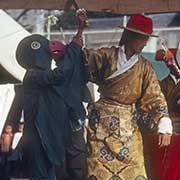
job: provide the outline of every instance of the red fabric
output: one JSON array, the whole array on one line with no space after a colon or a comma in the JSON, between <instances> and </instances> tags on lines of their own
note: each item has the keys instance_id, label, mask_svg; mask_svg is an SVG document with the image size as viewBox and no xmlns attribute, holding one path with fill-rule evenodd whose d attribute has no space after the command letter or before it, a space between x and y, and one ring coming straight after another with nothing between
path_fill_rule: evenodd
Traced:
<instances>
[{"instance_id":1,"label":"red fabric","mask_svg":"<svg viewBox=\"0 0 180 180\"><path fill-rule=\"evenodd\" d=\"M153 30L152 19L144 16L142 15L132 15L128 22L127 27L133 29L141 31L148 34L151 34Z\"/></svg>"},{"instance_id":2,"label":"red fabric","mask_svg":"<svg viewBox=\"0 0 180 180\"><path fill-rule=\"evenodd\" d=\"M165 55L165 51L162 49L161 49L157 51L155 55L155 59L158 61L162 61ZM177 48L169 48L169 49L176 59Z\"/></svg>"},{"instance_id":3,"label":"red fabric","mask_svg":"<svg viewBox=\"0 0 180 180\"><path fill-rule=\"evenodd\" d=\"M152 167L151 167L154 171L154 175L155 179L162 180L180 180L180 134L174 134L173 136L172 134L171 144L167 147L159 148L158 145L158 135L148 135L149 146L151 149L152 163Z\"/></svg>"}]
</instances>

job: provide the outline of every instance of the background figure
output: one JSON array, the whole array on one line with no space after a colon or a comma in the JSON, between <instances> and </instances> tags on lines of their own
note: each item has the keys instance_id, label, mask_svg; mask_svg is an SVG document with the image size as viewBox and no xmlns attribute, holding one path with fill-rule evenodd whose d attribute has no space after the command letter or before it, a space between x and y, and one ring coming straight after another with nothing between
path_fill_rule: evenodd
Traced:
<instances>
[{"instance_id":1,"label":"background figure","mask_svg":"<svg viewBox=\"0 0 180 180\"><path fill-rule=\"evenodd\" d=\"M0 156L3 161L2 165L1 163L1 168L0 168L5 175L6 172L6 177L7 175L9 179L14 175L16 174L16 177L24 177L25 173L24 173L16 160L18 160L19 160L17 156L17 158L14 158L14 153L12 147L12 145L14 141L14 134L18 133L19 129L18 128L21 117L22 107L22 85L15 85L15 96L11 107L8 114L5 125L4 130L1 137L1 141L3 141L3 137L6 135L7 138L7 134L6 130L8 126L9 127L11 131L9 138L9 140L5 142L4 140L4 144L6 147L10 147L8 149L8 151L4 152L1 149L1 154ZM13 165L14 163L13 167L10 161L10 158L13 153ZM0 179L6 180L6 178L0 175ZM19 148L18 146L18 150L19 152ZM16 163L14 162L16 161ZM27 166L26 168L28 168Z\"/></svg>"},{"instance_id":2,"label":"background figure","mask_svg":"<svg viewBox=\"0 0 180 180\"><path fill-rule=\"evenodd\" d=\"M180 85L179 81L180 77L180 49L170 48L171 49L164 50L162 49L157 51L156 56L156 60L165 62L170 71L169 75L163 79L160 83L161 88L163 93L164 93L167 103L168 107L169 115L172 120L173 128L173 133L170 146L160 149L156 146L155 146L153 141L158 141L157 140L154 136L154 138L152 142L151 142L153 146L152 149L152 156L153 164L155 172L155 176L157 179L164 180L179 180L180 178L180 153L179 155L180 147L180 106L179 102L180 96Z\"/></svg>"},{"instance_id":3,"label":"background figure","mask_svg":"<svg viewBox=\"0 0 180 180\"><path fill-rule=\"evenodd\" d=\"M103 180L120 179L124 180L137 179L147 179L147 177L144 165L142 137L137 124L139 124L143 129L150 130L158 128L159 138L159 147L161 147L169 145L172 131L171 121L168 116L167 105L163 93L162 93L155 73L150 63L143 57L141 55L142 50L146 44L150 36L152 36L152 21L151 19L141 15L134 15L128 20L127 27L123 27L124 31L119 43L119 47L105 47L97 50L91 49L86 50L88 63L89 67L90 81L96 83L99 87L100 99L93 105L88 108L89 114L88 139L88 180Z\"/></svg>"},{"instance_id":4,"label":"background figure","mask_svg":"<svg viewBox=\"0 0 180 180\"><path fill-rule=\"evenodd\" d=\"M9 172L8 169L8 156L10 155L11 151L11 146L13 137L12 126L8 125L4 128L4 130L1 136L0 143L0 179L6 180L10 180L10 176L8 172Z\"/></svg>"},{"instance_id":5,"label":"background figure","mask_svg":"<svg viewBox=\"0 0 180 180\"><path fill-rule=\"evenodd\" d=\"M180 51L180 49L175 49L170 48L167 53L163 50L159 50L156 54L156 60L163 60L163 58L165 62L170 71L169 75L162 80L161 81L160 83L162 91L164 94L167 101L169 114L171 119L172 119L173 125L173 132L176 133L180 133L180 95L179 91L180 89L179 81L180 77L180 52L177 53L177 51Z\"/></svg>"},{"instance_id":6,"label":"background figure","mask_svg":"<svg viewBox=\"0 0 180 180\"><path fill-rule=\"evenodd\" d=\"M0 141L1 147L1 151L5 153L9 153L11 149L11 146L13 137L13 133L12 126L8 125L5 127L5 128L4 132L1 137L1 143Z\"/></svg>"}]
</instances>

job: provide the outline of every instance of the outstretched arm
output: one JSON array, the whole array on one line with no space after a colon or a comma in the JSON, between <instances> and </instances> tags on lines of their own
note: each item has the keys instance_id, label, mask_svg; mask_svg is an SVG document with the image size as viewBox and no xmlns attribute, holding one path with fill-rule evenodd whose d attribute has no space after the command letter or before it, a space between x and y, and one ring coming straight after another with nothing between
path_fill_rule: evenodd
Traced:
<instances>
[{"instance_id":1,"label":"outstretched arm","mask_svg":"<svg viewBox=\"0 0 180 180\"><path fill-rule=\"evenodd\" d=\"M83 46L83 42L82 35L85 28L88 27L89 24L87 14L85 9L78 9L77 11L77 15L79 24L77 33L76 34L73 39L74 42L78 44L82 47Z\"/></svg>"}]
</instances>

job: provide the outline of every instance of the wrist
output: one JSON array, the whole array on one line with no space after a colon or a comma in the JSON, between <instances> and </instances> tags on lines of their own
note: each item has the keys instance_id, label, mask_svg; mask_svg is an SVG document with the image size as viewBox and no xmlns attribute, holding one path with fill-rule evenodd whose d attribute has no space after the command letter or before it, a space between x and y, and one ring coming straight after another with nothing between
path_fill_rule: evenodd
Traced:
<instances>
[{"instance_id":1,"label":"wrist","mask_svg":"<svg viewBox=\"0 0 180 180\"><path fill-rule=\"evenodd\" d=\"M83 44L83 40L82 36L74 36L73 41L74 42L81 46L82 48Z\"/></svg>"}]
</instances>

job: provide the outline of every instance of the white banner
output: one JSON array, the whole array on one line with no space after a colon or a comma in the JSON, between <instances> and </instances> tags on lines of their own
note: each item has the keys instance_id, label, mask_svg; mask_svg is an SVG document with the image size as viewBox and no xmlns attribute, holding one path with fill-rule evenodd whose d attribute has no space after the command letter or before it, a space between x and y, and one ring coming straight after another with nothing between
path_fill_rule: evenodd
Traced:
<instances>
[{"instance_id":1,"label":"white banner","mask_svg":"<svg viewBox=\"0 0 180 180\"><path fill-rule=\"evenodd\" d=\"M16 48L19 42L25 37L31 34L27 31L11 17L6 13L2 10L0 10L0 54L0 64L11 74L16 78L22 81L23 78L25 73L25 69L24 69L17 63L15 55Z\"/></svg>"},{"instance_id":2,"label":"white banner","mask_svg":"<svg viewBox=\"0 0 180 180\"><path fill-rule=\"evenodd\" d=\"M2 132L2 131L8 115L10 109L15 95L14 86L13 84L6 84L4 85L0 85L0 136Z\"/></svg>"}]
</instances>

